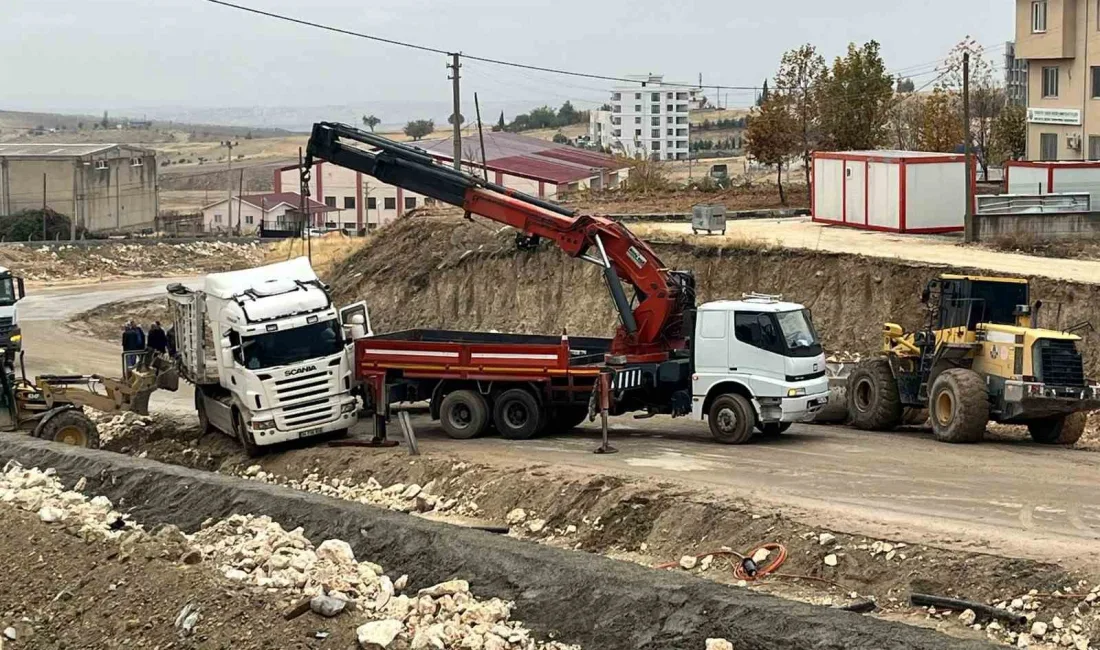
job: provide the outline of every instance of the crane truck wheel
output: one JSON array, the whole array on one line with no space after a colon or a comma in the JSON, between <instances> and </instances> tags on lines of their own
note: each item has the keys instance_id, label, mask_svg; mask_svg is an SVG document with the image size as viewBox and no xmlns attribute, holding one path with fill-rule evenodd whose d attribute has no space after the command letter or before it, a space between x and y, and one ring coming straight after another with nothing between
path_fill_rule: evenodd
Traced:
<instances>
[{"instance_id":1,"label":"crane truck wheel","mask_svg":"<svg viewBox=\"0 0 1100 650\"><path fill-rule=\"evenodd\" d=\"M860 430L890 430L898 426L902 421L903 411L897 384L887 359L873 359L859 364L848 377L847 394L848 411L853 425Z\"/></svg>"},{"instance_id":2,"label":"crane truck wheel","mask_svg":"<svg viewBox=\"0 0 1100 650\"><path fill-rule=\"evenodd\" d=\"M63 408L52 415L47 414L36 428L33 435L41 439L87 448L98 449L100 445L97 426L81 410L74 408Z\"/></svg>"},{"instance_id":3,"label":"crane truck wheel","mask_svg":"<svg viewBox=\"0 0 1100 650\"><path fill-rule=\"evenodd\" d=\"M727 394L717 397L711 405L708 414L708 422L713 437L720 442L727 444L743 444L751 438L756 422L756 416L752 405L744 396L737 394Z\"/></svg>"},{"instance_id":4,"label":"crane truck wheel","mask_svg":"<svg viewBox=\"0 0 1100 650\"><path fill-rule=\"evenodd\" d=\"M513 388L503 392L494 400L493 419L494 425L503 437L510 440L527 440L535 436L543 427L544 421L542 409L538 401L529 391L519 388Z\"/></svg>"},{"instance_id":5,"label":"crane truck wheel","mask_svg":"<svg viewBox=\"0 0 1100 650\"><path fill-rule=\"evenodd\" d=\"M1071 445L1077 442L1084 433L1087 417L1086 413L1081 412L1068 415L1035 420L1027 423L1029 433L1034 441L1041 444L1058 445Z\"/></svg>"},{"instance_id":6,"label":"crane truck wheel","mask_svg":"<svg viewBox=\"0 0 1100 650\"><path fill-rule=\"evenodd\" d=\"M450 393L444 398L440 406L440 421L444 430L449 437L456 439L467 439L475 437L483 433L489 421L488 406L484 398L477 392L470 390L458 390Z\"/></svg>"},{"instance_id":7,"label":"crane truck wheel","mask_svg":"<svg viewBox=\"0 0 1100 650\"><path fill-rule=\"evenodd\" d=\"M982 440L989 417L989 400L987 386L979 374L971 370L962 368L954 368L942 372L933 383L929 399L929 409L934 435L938 441L952 443L974 443Z\"/></svg>"}]
</instances>

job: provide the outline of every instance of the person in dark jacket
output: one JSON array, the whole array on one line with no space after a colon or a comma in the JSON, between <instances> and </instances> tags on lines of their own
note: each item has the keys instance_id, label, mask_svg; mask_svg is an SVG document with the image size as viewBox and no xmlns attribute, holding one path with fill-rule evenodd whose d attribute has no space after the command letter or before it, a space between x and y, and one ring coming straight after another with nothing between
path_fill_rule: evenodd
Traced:
<instances>
[{"instance_id":1,"label":"person in dark jacket","mask_svg":"<svg viewBox=\"0 0 1100 650\"><path fill-rule=\"evenodd\" d=\"M166 353L168 350L168 338L166 333L159 321L155 321L150 327L147 338L147 347L159 353Z\"/></svg>"},{"instance_id":2,"label":"person in dark jacket","mask_svg":"<svg viewBox=\"0 0 1100 650\"><path fill-rule=\"evenodd\" d=\"M142 349L143 345L139 338L138 332L136 326L133 321L128 321L124 327L122 337L122 347L125 352L134 351Z\"/></svg>"}]
</instances>

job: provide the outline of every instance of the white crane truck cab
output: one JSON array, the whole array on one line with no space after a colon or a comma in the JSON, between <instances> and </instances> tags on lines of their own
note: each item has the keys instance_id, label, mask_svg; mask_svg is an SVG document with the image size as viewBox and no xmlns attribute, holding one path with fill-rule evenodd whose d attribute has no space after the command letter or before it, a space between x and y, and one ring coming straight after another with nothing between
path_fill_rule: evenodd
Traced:
<instances>
[{"instance_id":1,"label":"white crane truck cab","mask_svg":"<svg viewBox=\"0 0 1100 650\"><path fill-rule=\"evenodd\" d=\"M207 275L202 291L193 291L179 285L169 286L169 296L175 319L173 334L182 375L196 385L195 402L201 425L237 437L249 453L256 453L258 447L345 430L358 422L358 402L353 393L353 349L342 322L346 318L354 322L356 331L369 334L365 305L360 303L338 311L333 305L327 286L318 279L306 257L251 269Z\"/></svg>"},{"instance_id":2,"label":"white crane truck cab","mask_svg":"<svg viewBox=\"0 0 1100 650\"><path fill-rule=\"evenodd\" d=\"M18 330L19 326L17 305L25 296L24 282L22 278L14 276L8 268L0 266L0 342L5 343L5 348L14 352L18 350L21 345L21 337ZM12 335L18 336L17 340L12 340Z\"/></svg>"},{"instance_id":3,"label":"white crane truck cab","mask_svg":"<svg viewBox=\"0 0 1100 650\"><path fill-rule=\"evenodd\" d=\"M779 434L793 423L809 421L828 401L825 357L808 309L801 305L782 301L781 297L750 294L740 300L708 303L698 307L694 342L695 368L692 378L692 416L700 420L706 419L715 438L723 442L738 443L746 441L755 429L766 434Z\"/></svg>"}]
</instances>

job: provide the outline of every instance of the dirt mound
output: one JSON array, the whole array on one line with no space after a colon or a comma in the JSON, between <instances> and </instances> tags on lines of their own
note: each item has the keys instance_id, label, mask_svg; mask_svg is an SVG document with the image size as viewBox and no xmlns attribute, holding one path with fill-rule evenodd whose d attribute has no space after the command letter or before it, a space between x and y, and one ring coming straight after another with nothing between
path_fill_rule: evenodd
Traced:
<instances>
[{"instance_id":1,"label":"dirt mound","mask_svg":"<svg viewBox=\"0 0 1100 650\"><path fill-rule=\"evenodd\" d=\"M535 253L516 250L512 230L475 217L473 221L432 213L401 220L385 229L333 271L331 278L340 303L367 299L376 332L416 327L445 327L449 329L492 329L515 332L558 334L564 328L575 335L612 335L617 319L601 275L596 267L568 257L546 242ZM926 282L942 272L975 273L976 269L942 267L854 255L779 248L752 241L694 242L666 235L650 242L669 267L695 271L700 302L738 296L751 291L779 294L810 307L827 349L871 353L881 346L881 323L893 321L911 329L922 326L925 310L919 299ZM1033 297L1044 300L1043 321L1047 327L1065 327L1086 321L1100 322L1100 286L1034 278ZM1091 375L1100 375L1100 349L1095 345L1097 334L1085 334L1086 368Z\"/></svg>"},{"instance_id":2,"label":"dirt mound","mask_svg":"<svg viewBox=\"0 0 1100 650\"><path fill-rule=\"evenodd\" d=\"M69 326L87 336L115 343L120 340L121 333L126 322L133 320L147 330L150 323L159 320L166 328L171 321L166 298L134 300L107 303L76 315L69 322Z\"/></svg>"}]
</instances>

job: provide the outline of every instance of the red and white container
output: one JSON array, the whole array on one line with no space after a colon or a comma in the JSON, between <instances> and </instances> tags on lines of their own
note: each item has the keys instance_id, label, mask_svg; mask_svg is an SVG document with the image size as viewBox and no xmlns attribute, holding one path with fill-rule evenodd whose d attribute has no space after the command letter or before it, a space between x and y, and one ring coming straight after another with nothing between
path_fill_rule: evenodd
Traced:
<instances>
[{"instance_id":1,"label":"red and white container","mask_svg":"<svg viewBox=\"0 0 1100 650\"><path fill-rule=\"evenodd\" d=\"M882 150L878 151L816 152L813 156L813 184L811 212L813 221L883 231L906 233L941 233L964 230L967 175L964 155L920 152Z\"/></svg>"},{"instance_id":2,"label":"red and white container","mask_svg":"<svg viewBox=\"0 0 1100 650\"><path fill-rule=\"evenodd\" d=\"M1016 195L1027 195L1061 193L1087 193L1091 195L1091 204L1094 210L1100 205L1100 161L1008 161L1004 168L1004 178L1006 193Z\"/></svg>"}]
</instances>

